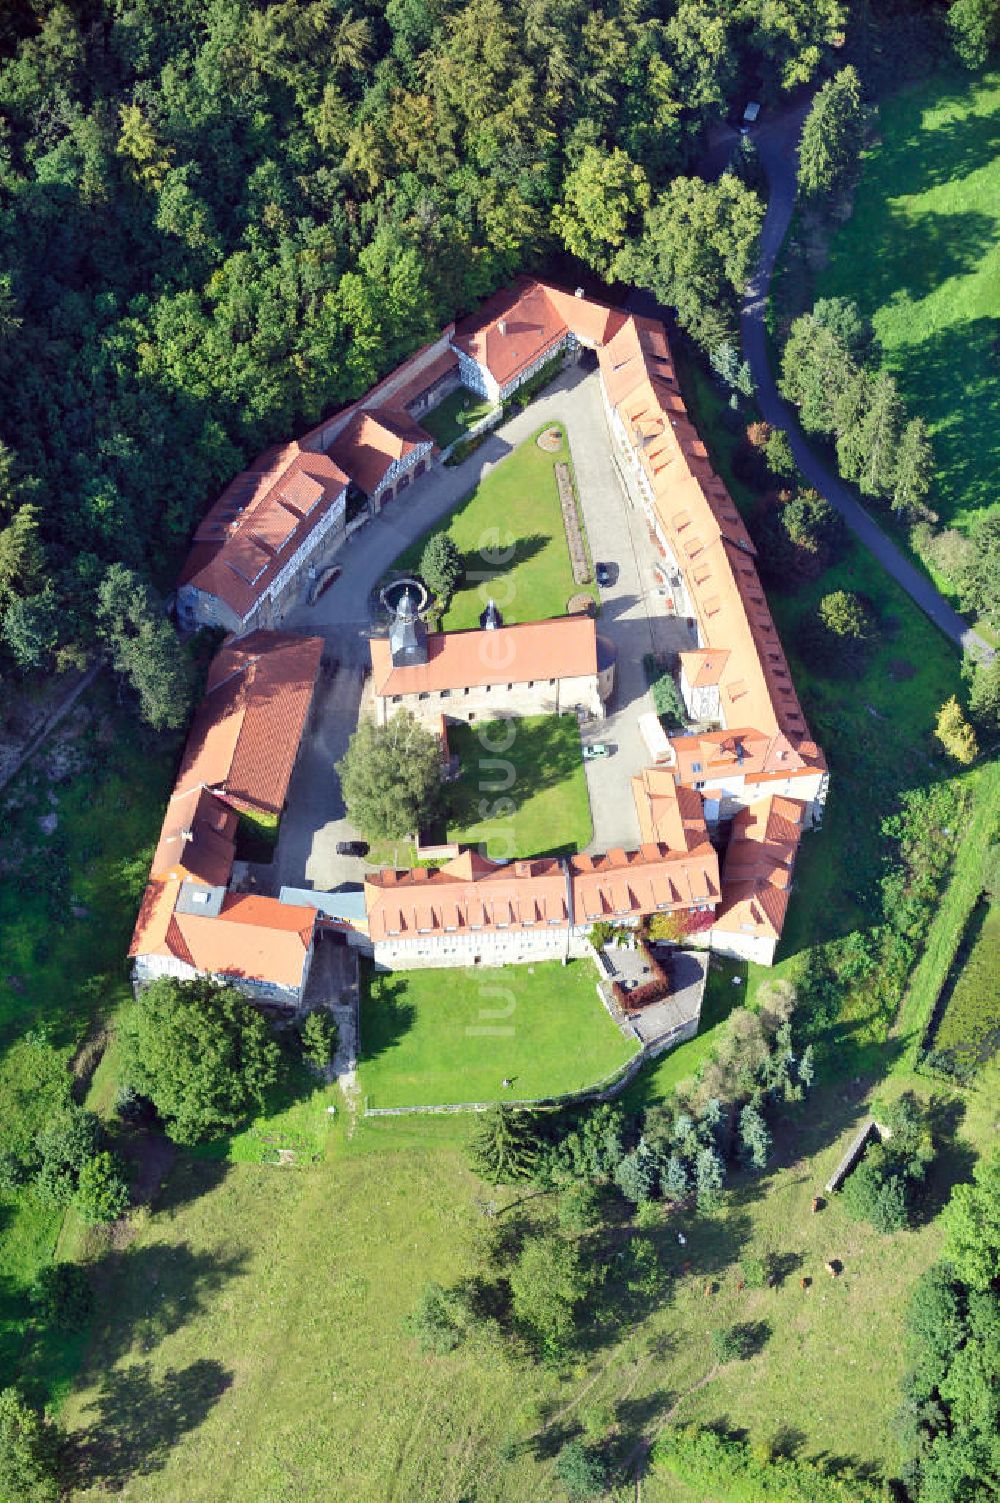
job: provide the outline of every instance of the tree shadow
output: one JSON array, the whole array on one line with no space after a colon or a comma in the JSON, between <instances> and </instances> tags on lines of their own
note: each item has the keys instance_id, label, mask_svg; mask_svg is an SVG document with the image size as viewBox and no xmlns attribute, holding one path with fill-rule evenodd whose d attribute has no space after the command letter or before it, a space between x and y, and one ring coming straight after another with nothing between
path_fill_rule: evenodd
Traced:
<instances>
[{"instance_id":1,"label":"tree shadow","mask_svg":"<svg viewBox=\"0 0 1000 1503\"><path fill-rule=\"evenodd\" d=\"M247 1259L245 1252L223 1257L193 1250L188 1244L156 1243L109 1252L92 1268L96 1300L93 1353L88 1366L107 1370L136 1347L147 1353L180 1328L203 1313L210 1301L229 1281L246 1273Z\"/></svg>"},{"instance_id":2,"label":"tree shadow","mask_svg":"<svg viewBox=\"0 0 1000 1503\"><path fill-rule=\"evenodd\" d=\"M501 524L499 541L492 538L481 547L467 550L461 554L462 573L457 589L479 590L485 602L489 595L490 580L504 577L537 556L553 543L555 535L532 533L517 537L509 547L504 545L505 533Z\"/></svg>"},{"instance_id":3,"label":"tree shadow","mask_svg":"<svg viewBox=\"0 0 1000 1503\"><path fill-rule=\"evenodd\" d=\"M158 1379L148 1361L117 1369L106 1375L97 1398L87 1409L96 1415L89 1427L69 1437L71 1465L80 1487L122 1488L131 1478L155 1472L164 1466L170 1451L182 1437L202 1424L213 1407L232 1384L232 1375L215 1359L201 1359L180 1370L169 1369Z\"/></svg>"},{"instance_id":4,"label":"tree shadow","mask_svg":"<svg viewBox=\"0 0 1000 1503\"><path fill-rule=\"evenodd\" d=\"M937 1217L948 1201L955 1185L970 1180L978 1156L969 1142L958 1134L967 1110L966 1103L959 1096L933 1095L927 1105L928 1122L936 1150L910 1223L915 1226L927 1225Z\"/></svg>"},{"instance_id":5,"label":"tree shadow","mask_svg":"<svg viewBox=\"0 0 1000 1503\"><path fill-rule=\"evenodd\" d=\"M740 1354L743 1359L750 1359L763 1351L773 1333L773 1327L768 1320L738 1323L731 1328L740 1342Z\"/></svg>"},{"instance_id":6,"label":"tree shadow","mask_svg":"<svg viewBox=\"0 0 1000 1503\"><path fill-rule=\"evenodd\" d=\"M620 1400L615 1406L614 1415L619 1434L611 1450L613 1462L620 1464L647 1435L651 1428L655 1428L679 1396L674 1390L659 1389L640 1397Z\"/></svg>"},{"instance_id":7,"label":"tree shadow","mask_svg":"<svg viewBox=\"0 0 1000 1503\"><path fill-rule=\"evenodd\" d=\"M359 1027L358 1054L359 1063L365 1063L391 1051L413 1026L416 1016L416 1007L407 1000L406 980L387 973L367 974L362 984Z\"/></svg>"}]
</instances>

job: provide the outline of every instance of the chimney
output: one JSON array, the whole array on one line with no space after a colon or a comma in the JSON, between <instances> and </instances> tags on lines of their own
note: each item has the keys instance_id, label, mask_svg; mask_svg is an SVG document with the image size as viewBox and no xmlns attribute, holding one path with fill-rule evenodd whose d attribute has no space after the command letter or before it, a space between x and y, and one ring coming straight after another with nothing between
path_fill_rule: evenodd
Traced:
<instances>
[{"instance_id":1,"label":"chimney","mask_svg":"<svg viewBox=\"0 0 1000 1503\"><path fill-rule=\"evenodd\" d=\"M506 335L507 331L506 319L499 319L497 325L498 331L501 336Z\"/></svg>"},{"instance_id":2,"label":"chimney","mask_svg":"<svg viewBox=\"0 0 1000 1503\"><path fill-rule=\"evenodd\" d=\"M574 296L577 298L584 298L584 289L578 286L575 290Z\"/></svg>"}]
</instances>

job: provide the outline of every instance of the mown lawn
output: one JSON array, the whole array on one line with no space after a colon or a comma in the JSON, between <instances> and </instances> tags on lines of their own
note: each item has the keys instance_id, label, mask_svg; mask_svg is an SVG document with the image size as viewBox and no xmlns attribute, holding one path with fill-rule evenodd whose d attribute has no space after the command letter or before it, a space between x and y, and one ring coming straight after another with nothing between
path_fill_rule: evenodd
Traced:
<instances>
[{"instance_id":1,"label":"mown lawn","mask_svg":"<svg viewBox=\"0 0 1000 1503\"><path fill-rule=\"evenodd\" d=\"M494 598L508 623L538 620L561 615L576 592L553 469L556 463L570 461L565 435L561 449L553 454L541 450L533 438L518 446L486 475L471 496L456 509L447 527L463 558L465 574L440 624L448 631L477 627L487 599ZM417 570L425 539L419 541L396 559L396 569Z\"/></svg>"},{"instance_id":2,"label":"mown lawn","mask_svg":"<svg viewBox=\"0 0 1000 1503\"><path fill-rule=\"evenodd\" d=\"M872 319L888 365L897 376L908 405L928 421L933 436L939 476L930 501L944 522L967 530L978 514L996 503L995 473L1000 465L1000 388L997 381L997 321L1000 316L1000 160L996 140L1000 121L1000 71L975 78L963 73L937 75L884 101L879 109L878 144L867 154L851 217L831 240L828 263L817 278L816 296L850 296Z\"/></svg>"},{"instance_id":3,"label":"mown lawn","mask_svg":"<svg viewBox=\"0 0 1000 1503\"><path fill-rule=\"evenodd\" d=\"M379 1107L489 1101L502 1098L534 1099L575 1090L602 1080L637 1051L614 1024L596 994L596 969L589 960L576 960L564 967L558 962L464 970L447 969L368 974L363 995L361 1018L360 1081L369 1105ZM506 1077L513 1082L508 1091L501 1086Z\"/></svg>"},{"instance_id":4,"label":"mown lawn","mask_svg":"<svg viewBox=\"0 0 1000 1503\"><path fill-rule=\"evenodd\" d=\"M573 715L542 715L513 720L484 722L475 726L449 726L449 748L460 759L461 777L449 787L448 840L484 847L484 853L494 859L579 852L590 841L593 830L578 725Z\"/></svg>"},{"instance_id":5,"label":"mown lawn","mask_svg":"<svg viewBox=\"0 0 1000 1503\"><path fill-rule=\"evenodd\" d=\"M477 397L464 387L460 387L418 420L419 424L437 443L441 448L445 448L465 435L472 426L493 411L492 405L488 400Z\"/></svg>"}]
</instances>

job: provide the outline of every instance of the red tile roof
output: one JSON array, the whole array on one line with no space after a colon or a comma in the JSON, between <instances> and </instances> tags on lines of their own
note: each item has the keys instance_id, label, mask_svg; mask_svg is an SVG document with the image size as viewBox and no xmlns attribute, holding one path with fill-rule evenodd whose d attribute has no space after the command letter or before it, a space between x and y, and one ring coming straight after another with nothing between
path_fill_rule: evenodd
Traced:
<instances>
[{"instance_id":1,"label":"red tile roof","mask_svg":"<svg viewBox=\"0 0 1000 1503\"><path fill-rule=\"evenodd\" d=\"M202 786L216 790L235 804L277 814L282 809L311 702L323 650L322 638L258 631L224 645L210 667L205 696L195 714L177 780L178 793Z\"/></svg>"},{"instance_id":2,"label":"red tile roof","mask_svg":"<svg viewBox=\"0 0 1000 1503\"><path fill-rule=\"evenodd\" d=\"M300 987L306 959L313 937L317 911L314 907L285 904L274 898L244 894L227 894L217 917L175 911L182 884L176 879L151 881L146 889L129 952L130 956L153 955L172 957L205 974L243 978L286 987Z\"/></svg>"},{"instance_id":3,"label":"red tile roof","mask_svg":"<svg viewBox=\"0 0 1000 1503\"><path fill-rule=\"evenodd\" d=\"M770 796L740 810L733 819L732 831L723 866L723 903L715 926L725 932L739 932L775 938L780 935L787 907L792 874L805 817L806 805L801 801L780 796Z\"/></svg>"},{"instance_id":4,"label":"red tile roof","mask_svg":"<svg viewBox=\"0 0 1000 1503\"><path fill-rule=\"evenodd\" d=\"M662 845L649 844L636 851L614 851L606 855L573 857L564 865L554 857L497 864L467 852L443 868L377 872L365 880L365 895L371 939L375 942L503 930L515 931L568 925L567 875L572 896L575 925L583 925L607 917L633 917L678 907L713 906L719 901L718 860L707 840L690 852L672 852Z\"/></svg>"},{"instance_id":5,"label":"red tile roof","mask_svg":"<svg viewBox=\"0 0 1000 1503\"><path fill-rule=\"evenodd\" d=\"M631 780L643 843L660 843L674 850L690 851L708 841L702 798L698 792L679 783L674 773L660 765L645 769Z\"/></svg>"},{"instance_id":6,"label":"red tile roof","mask_svg":"<svg viewBox=\"0 0 1000 1503\"><path fill-rule=\"evenodd\" d=\"M330 446L330 456L366 495L372 495L380 489L392 464L421 447L431 444L430 436L402 409L386 406L372 411L358 410Z\"/></svg>"},{"instance_id":7,"label":"red tile roof","mask_svg":"<svg viewBox=\"0 0 1000 1503\"><path fill-rule=\"evenodd\" d=\"M244 620L279 572L347 490L348 476L325 454L306 451L297 441L265 451L248 469L235 478L200 523L180 580L220 599Z\"/></svg>"},{"instance_id":8,"label":"red tile roof","mask_svg":"<svg viewBox=\"0 0 1000 1503\"><path fill-rule=\"evenodd\" d=\"M388 638L371 638L370 645L375 693L379 695L410 694L505 683L592 676L597 674L597 639L595 623L589 616L570 616L491 629L428 634L428 663L393 667Z\"/></svg>"},{"instance_id":9,"label":"red tile roof","mask_svg":"<svg viewBox=\"0 0 1000 1503\"><path fill-rule=\"evenodd\" d=\"M229 879L235 854L236 812L200 785L194 785L186 793L175 793L169 801L150 873L153 878L186 877L209 886L225 885Z\"/></svg>"},{"instance_id":10,"label":"red tile roof","mask_svg":"<svg viewBox=\"0 0 1000 1503\"><path fill-rule=\"evenodd\" d=\"M476 312L457 324L453 340L455 347L486 368L502 388L556 347L571 332L588 345L600 345L621 320L621 316L605 306L523 275L487 300Z\"/></svg>"}]
</instances>

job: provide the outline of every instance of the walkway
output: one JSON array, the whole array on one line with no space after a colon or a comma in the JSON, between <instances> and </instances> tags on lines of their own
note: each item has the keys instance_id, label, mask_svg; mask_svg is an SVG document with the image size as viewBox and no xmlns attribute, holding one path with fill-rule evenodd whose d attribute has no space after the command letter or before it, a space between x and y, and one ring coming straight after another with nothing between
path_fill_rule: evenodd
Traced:
<instances>
[{"instance_id":1,"label":"walkway","mask_svg":"<svg viewBox=\"0 0 1000 1503\"><path fill-rule=\"evenodd\" d=\"M845 485L809 447L793 411L780 396L769 363L765 318L772 274L794 210L796 187L797 144L811 99L773 118L753 133L770 190L757 267L747 289L741 316L743 350L750 367L761 413L768 422L786 430L796 463L809 485L821 493L842 516L849 528L939 629L960 648L988 660L994 656L993 649L951 606L927 577L907 559Z\"/></svg>"},{"instance_id":2,"label":"walkway","mask_svg":"<svg viewBox=\"0 0 1000 1503\"><path fill-rule=\"evenodd\" d=\"M285 822L295 825L294 832L283 831L278 853L282 882L298 882L303 869L316 886L358 877L365 864L354 858L337 858L333 848L337 839L351 838L330 769L357 717L357 691L346 693L349 673L368 668L372 589L402 551L447 516L496 464L548 423L559 422L568 434L592 558L612 564L612 583L603 593L598 630L613 641L618 655L615 692L606 720L588 722L583 740L602 741L615 748L612 756L585 764L595 833L588 849L604 851L617 846L636 847L640 838L629 779L650 761L638 728L639 714L651 709L642 660L646 653L666 650L670 624L654 591L652 568L656 555L641 513L625 492L614 462L597 371L571 365L525 410L505 420L467 460L455 467L435 466L349 539L338 557L344 573L312 606L301 604L285 619L287 629L323 635L342 668L319 713L293 787ZM339 713L333 736L324 728L331 710ZM307 807L297 808L304 789Z\"/></svg>"}]
</instances>

